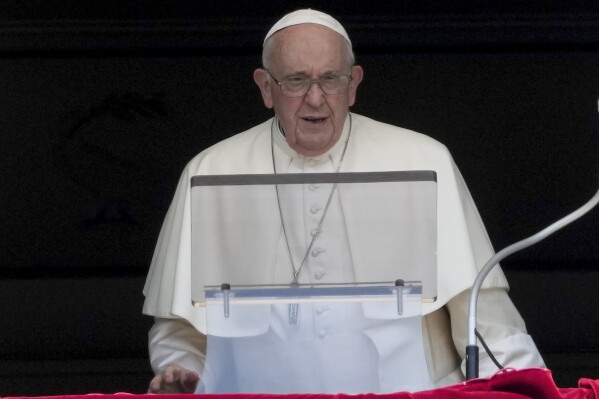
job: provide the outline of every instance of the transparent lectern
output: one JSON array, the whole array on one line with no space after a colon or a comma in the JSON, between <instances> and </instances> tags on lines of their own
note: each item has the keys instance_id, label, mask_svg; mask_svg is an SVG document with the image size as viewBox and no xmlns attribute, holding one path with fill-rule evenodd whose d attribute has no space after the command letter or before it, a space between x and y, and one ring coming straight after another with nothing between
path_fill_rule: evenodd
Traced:
<instances>
[{"instance_id":1,"label":"transparent lectern","mask_svg":"<svg viewBox=\"0 0 599 399\"><path fill-rule=\"evenodd\" d=\"M191 180L192 259L191 282L192 303L204 313L207 339L207 356L198 393L382 393L432 389L422 336L422 302L436 299L436 174L432 171L392 171L382 172L229 175L194 176Z\"/></svg>"}]
</instances>

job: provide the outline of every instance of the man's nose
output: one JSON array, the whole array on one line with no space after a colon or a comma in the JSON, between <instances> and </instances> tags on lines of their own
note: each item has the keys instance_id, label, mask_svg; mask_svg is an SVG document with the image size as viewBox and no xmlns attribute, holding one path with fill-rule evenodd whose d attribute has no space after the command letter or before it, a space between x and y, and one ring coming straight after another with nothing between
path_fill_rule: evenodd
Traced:
<instances>
[{"instance_id":1,"label":"man's nose","mask_svg":"<svg viewBox=\"0 0 599 399\"><path fill-rule=\"evenodd\" d=\"M318 106L324 102L324 98L325 94L320 87L318 82L311 82L310 86L305 96L305 101L314 106Z\"/></svg>"}]
</instances>

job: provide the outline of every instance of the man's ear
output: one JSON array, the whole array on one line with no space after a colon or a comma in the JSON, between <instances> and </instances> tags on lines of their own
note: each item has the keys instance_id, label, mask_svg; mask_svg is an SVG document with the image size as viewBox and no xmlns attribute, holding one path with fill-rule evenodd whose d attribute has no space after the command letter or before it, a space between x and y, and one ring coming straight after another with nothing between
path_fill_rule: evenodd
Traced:
<instances>
[{"instance_id":1,"label":"man's ear","mask_svg":"<svg viewBox=\"0 0 599 399\"><path fill-rule=\"evenodd\" d=\"M265 69L259 68L254 71L253 76L255 82L260 89L264 104L269 109L273 108L272 87L272 83L268 75L268 73Z\"/></svg>"},{"instance_id":2,"label":"man's ear","mask_svg":"<svg viewBox=\"0 0 599 399\"><path fill-rule=\"evenodd\" d=\"M362 67L358 65L353 65L351 71L352 69L352 79L349 84L349 106L353 106L355 104L357 92L357 87L361 82L363 78L364 73Z\"/></svg>"}]
</instances>

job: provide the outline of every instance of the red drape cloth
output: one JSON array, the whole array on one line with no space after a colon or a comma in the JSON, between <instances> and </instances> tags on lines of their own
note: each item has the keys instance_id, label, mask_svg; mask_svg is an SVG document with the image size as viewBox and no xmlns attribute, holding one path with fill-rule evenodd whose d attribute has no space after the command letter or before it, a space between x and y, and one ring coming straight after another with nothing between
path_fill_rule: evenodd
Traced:
<instances>
[{"instance_id":1,"label":"red drape cloth","mask_svg":"<svg viewBox=\"0 0 599 399\"><path fill-rule=\"evenodd\" d=\"M49 396L36 397L36 399L158 399L222 399L456 399L460 398L469 399L477 398L486 399L599 399L599 380L581 378L577 388L560 388L555 385L550 370L544 369L529 369L519 370L507 369L501 371L489 378L475 379L459 384L427 391L413 392L402 392L387 394L361 394L357 395L341 394L286 394L282 395L272 394L168 394L158 395L144 394L140 395L127 393ZM22 399L26 397L5 397L2 399Z\"/></svg>"}]
</instances>

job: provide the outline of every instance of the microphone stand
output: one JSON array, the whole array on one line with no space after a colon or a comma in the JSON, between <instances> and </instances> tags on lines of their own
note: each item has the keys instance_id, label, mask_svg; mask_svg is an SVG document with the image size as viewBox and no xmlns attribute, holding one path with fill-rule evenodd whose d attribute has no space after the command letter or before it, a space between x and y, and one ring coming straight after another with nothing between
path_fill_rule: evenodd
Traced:
<instances>
[{"instance_id":1,"label":"microphone stand","mask_svg":"<svg viewBox=\"0 0 599 399\"><path fill-rule=\"evenodd\" d=\"M479 356L476 335L476 321L477 303L478 295L484 280L494 266L509 255L533 245L537 243L569 224L581 217L595 207L599 201L599 189L592 198L588 202L578 209L532 236L511 245L492 256L479 273L473 285L470 296L468 315L468 344L466 347L466 379L470 380L478 377L479 369Z\"/></svg>"}]
</instances>

